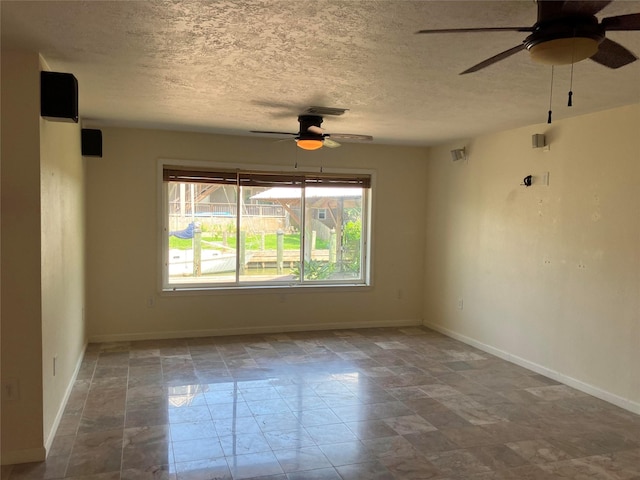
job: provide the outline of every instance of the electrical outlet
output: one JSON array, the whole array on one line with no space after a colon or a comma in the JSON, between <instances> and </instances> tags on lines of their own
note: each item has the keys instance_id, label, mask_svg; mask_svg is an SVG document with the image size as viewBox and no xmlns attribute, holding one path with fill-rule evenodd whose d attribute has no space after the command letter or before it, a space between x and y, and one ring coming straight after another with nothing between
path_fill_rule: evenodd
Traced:
<instances>
[{"instance_id":1,"label":"electrical outlet","mask_svg":"<svg viewBox=\"0 0 640 480\"><path fill-rule=\"evenodd\" d=\"M457 301L457 307L459 310L463 310L464 306L464 303L463 298L458 298Z\"/></svg>"},{"instance_id":2,"label":"electrical outlet","mask_svg":"<svg viewBox=\"0 0 640 480\"><path fill-rule=\"evenodd\" d=\"M153 308L155 304L155 299L153 295L147 297L147 307L149 308Z\"/></svg>"}]
</instances>

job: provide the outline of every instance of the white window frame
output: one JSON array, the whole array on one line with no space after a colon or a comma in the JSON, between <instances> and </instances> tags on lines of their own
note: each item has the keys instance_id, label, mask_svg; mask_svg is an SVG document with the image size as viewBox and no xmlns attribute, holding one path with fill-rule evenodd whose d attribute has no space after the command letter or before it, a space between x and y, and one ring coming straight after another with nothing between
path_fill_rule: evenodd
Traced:
<instances>
[{"instance_id":1,"label":"white window frame","mask_svg":"<svg viewBox=\"0 0 640 480\"><path fill-rule=\"evenodd\" d=\"M159 226L158 241L160 276L160 292L200 292L237 291L267 289L287 289L340 288L338 289L370 287L372 283L373 260L372 255L373 232L372 221L375 193L375 170L338 168L334 169L322 168L322 174L367 175L371 179L370 188L363 188L362 210L361 278L357 280L352 279L344 281L331 280L323 281L309 281L301 280L289 283L283 282L238 282L238 275L234 283L219 283L197 282L180 284L170 283L168 272L168 260L169 250L167 238L169 228L168 201L168 184L162 180L165 167L181 167L185 169L206 169L237 170L244 172L253 172L278 173L295 175L318 174L311 170L302 171L286 166L277 166L234 164L215 162L199 162L180 160L159 159L157 168ZM301 200L302 219L306 215L305 198L303 193ZM236 216L236 231L240 231L240 207ZM304 245L305 228L302 228L300 242ZM242 196L238 195L238 204Z\"/></svg>"}]
</instances>

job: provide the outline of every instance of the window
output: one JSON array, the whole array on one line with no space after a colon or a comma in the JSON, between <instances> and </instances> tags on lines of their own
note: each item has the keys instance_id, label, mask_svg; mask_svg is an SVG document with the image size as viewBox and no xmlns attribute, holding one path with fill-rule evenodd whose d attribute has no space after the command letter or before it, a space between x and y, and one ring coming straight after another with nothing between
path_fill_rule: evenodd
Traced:
<instances>
[{"instance_id":1,"label":"window","mask_svg":"<svg viewBox=\"0 0 640 480\"><path fill-rule=\"evenodd\" d=\"M163 235L163 287L167 290L238 287L327 285L364 285L368 283L369 213L371 186L371 175L365 174L259 172L163 165L163 196L165 209Z\"/></svg>"}]
</instances>

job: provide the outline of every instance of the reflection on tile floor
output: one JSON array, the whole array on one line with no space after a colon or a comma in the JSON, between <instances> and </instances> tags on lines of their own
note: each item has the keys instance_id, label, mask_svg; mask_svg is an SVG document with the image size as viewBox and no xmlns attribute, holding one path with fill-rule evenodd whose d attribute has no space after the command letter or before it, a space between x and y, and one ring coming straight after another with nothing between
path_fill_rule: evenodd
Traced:
<instances>
[{"instance_id":1,"label":"reflection on tile floor","mask_svg":"<svg viewBox=\"0 0 640 480\"><path fill-rule=\"evenodd\" d=\"M640 480L640 417L424 328L369 329L98 344L90 344L46 463L2 467L2 479L151 480L262 479L294 480L367 479L575 479Z\"/></svg>"}]
</instances>

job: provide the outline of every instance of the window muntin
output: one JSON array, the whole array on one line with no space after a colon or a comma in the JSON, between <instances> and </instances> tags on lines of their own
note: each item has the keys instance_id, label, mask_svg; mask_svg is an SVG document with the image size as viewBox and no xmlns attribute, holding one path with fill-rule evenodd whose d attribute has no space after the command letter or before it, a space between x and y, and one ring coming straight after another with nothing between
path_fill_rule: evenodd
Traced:
<instances>
[{"instance_id":1,"label":"window muntin","mask_svg":"<svg viewBox=\"0 0 640 480\"><path fill-rule=\"evenodd\" d=\"M181 167L163 166L163 192L166 211L164 232L163 287L167 290L232 287L324 285L363 285L368 283L367 255L368 217L371 181L370 175L354 174L318 174L235 171Z\"/></svg>"}]
</instances>

